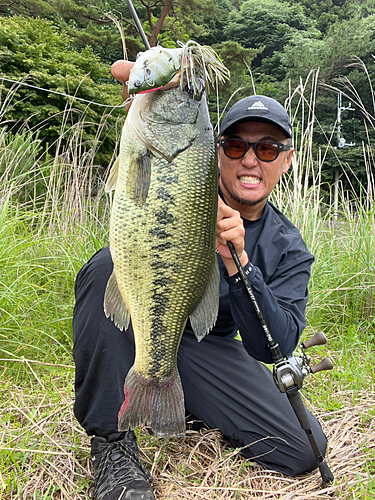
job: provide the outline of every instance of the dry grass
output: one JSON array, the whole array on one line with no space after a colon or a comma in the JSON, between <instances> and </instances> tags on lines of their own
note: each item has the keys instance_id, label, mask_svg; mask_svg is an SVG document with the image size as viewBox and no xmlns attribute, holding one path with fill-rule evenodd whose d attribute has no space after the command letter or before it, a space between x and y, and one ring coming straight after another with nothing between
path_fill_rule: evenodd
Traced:
<instances>
[{"instance_id":1,"label":"dry grass","mask_svg":"<svg viewBox=\"0 0 375 500\"><path fill-rule=\"evenodd\" d=\"M156 495L157 500L176 499L282 499L375 498L366 494L369 478L364 472L364 464L370 456L374 457L375 445L375 421L374 417L375 393L341 393L340 398L344 403L343 408L337 411L319 415L329 439L329 462L337 484L330 486L322 484L319 471L295 478L288 478L244 460L237 450L230 449L217 430L188 431L186 439L159 439L142 432L140 437L141 457L151 470L157 480ZM5 381L4 372L2 379L3 390L0 411L0 418L6 424L0 435L0 498L6 500L46 499L67 500L81 500L87 498L86 491L92 477L89 456L89 439L75 421L73 414L72 367L60 368L61 376L57 377L55 368L48 376L49 367L43 367L43 379L37 373L37 366L23 362L30 375L27 386Z\"/></svg>"}]
</instances>

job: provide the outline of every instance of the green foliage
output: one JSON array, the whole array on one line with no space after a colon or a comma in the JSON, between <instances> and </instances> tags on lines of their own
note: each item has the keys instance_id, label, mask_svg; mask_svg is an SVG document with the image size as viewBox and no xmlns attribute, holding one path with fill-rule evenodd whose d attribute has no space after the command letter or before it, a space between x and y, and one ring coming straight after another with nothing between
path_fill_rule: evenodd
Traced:
<instances>
[{"instance_id":1,"label":"green foliage","mask_svg":"<svg viewBox=\"0 0 375 500\"><path fill-rule=\"evenodd\" d=\"M8 204L3 204L0 216L0 266L3 284L0 295L0 311L2 323L2 330L0 334L0 358L17 358L23 357L58 363L70 363L71 349L71 323L73 299L74 279L83 259L88 258L84 248L69 235L65 235L60 227L51 232L44 225L43 213L17 209L9 200ZM104 237L100 245L106 244ZM90 245L90 254L94 247Z\"/></svg>"},{"instance_id":2,"label":"green foliage","mask_svg":"<svg viewBox=\"0 0 375 500\"><path fill-rule=\"evenodd\" d=\"M324 38L315 38L310 36L306 37L306 33L300 32L295 32L290 38L281 57L281 61L285 69L287 77L295 80L300 77L306 77L311 70L315 68L320 70L322 80L327 82L340 75L345 74L345 70L348 64L353 61L353 56L360 55L364 57L370 53L372 49L371 41L374 36L373 18L365 19L357 19L343 20L332 25L328 30Z\"/></svg>"},{"instance_id":3,"label":"green foliage","mask_svg":"<svg viewBox=\"0 0 375 500\"><path fill-rule=\"evenodd\" d=\"M241 4L239 11L233 11L229 14L227 24L224 30L226 39L236 41L246 48L261 49L261 54L254 60L253 67L264 73L272 72L274 77L282 79L285 74L279 66L280 55L290 39L295 33L300 32L317 36L311 21L304 16L302 7L297 4L288 4L280 0L247 0Z\"/></svg>"},{"instance_id":4,"label":"green foliage","mask_svg":"<svg viewBox=\"0 0 375 500\"><path fill-rule=\"evenodd\" d=\"M36 18L41 17L53 21L54 24L74 39L74 42L77 47L82 47L88 44L94 46L107 47L105 46L116 47L117 52L121 54L121 42L115 27L110 19L105 17L101 9L116 8L115 2L98 0L95 6L85 2L70 0L29 0L26 2L19 0L15 0L10 3L0 4L0 13L9 16L24 16ZM122 5L127 5L124 1ZM114 4L110 7L109 8L109 4Z\"/></svg>"},{"instance_id":5,"label":"green foliage","mask_svg":"<svg viewBox=\"0 0 375 500\"><path fill-rule=\"evenodd\" d=\"M39 154L41 150L41 142L38 138L39 133L37 132L34 140L32 133L25 131L19 134L17 133L8 132L4 129L0 129L0 175L4 183L4 178L8 178L13 181L19 177L32 170Z\"/></svg>"},{"instance_id":6,"label":"green foliage","mask_svg":"<svg viewBox=\"0 0 375 500\"><path fill-rule=\"evenodd\" d=\"M201 43L206 45L210 45L219 44L227 39L224 35L224 28L228 21L228 13L235 9L234 5L232 0L218 0L216 3L216 11L215 16L209 15L204 18L202 24L204 31L197 40Z\"/></svg>"},{"instance_id":7,"label":"green foliage","mask_svg":"<svg viewBox=\"0 0 375 500\"><path fill-rule=\"evenodd\" d=\"M252 84L250 70L252 62L259 52L255 49L247 49L242 47L239 43L231 41L226 41L212 46L230 71L231 75L230 80L221 85L219 93L222 107L226 104L234 93L231 104L252 93ZM212 109L215 109L216 96L211 94Z\"/></svg>"},{"instance_id":8,"label":"green foliage","mask_svg":"<svg viewBox=\"0 0 375 500\"><path fill-rule=\"evenodd\" d=\"M95 53L99 54L102 60L112 63L123 56L120 34L116 25L110 17L114 17L124 30L126 38L126 47L128 58L134 60L138 52L144 49L142 41L138 33L129 10L126 0L98 0L95 5L77 0L51 0L47 3L43 0L32 0L26 3L19 0L15 0L10 4L4 5L0 12L9 15L22 15L36 17L44 17L52 21L62 31L70 36L75 47L80 48L90 45ZM201 36L204 32L203 22L204 16L215 16L219 13L214 0L208 0L203 3L199 0L158 0L150 2L135 0L134 5L151 45L162 44L167 47L175 46L177 40L186 41L192 38Z\"/></svg>"},{"instance_id":9,"label":"green foliage","mask_svg":"<svg viewBox=\"0 0 375 500\"><path fill-rule=\"evenodd\" d=\"M310 18L314 19L316 21L316 25L319 30L324 33L332 24L344 18L348 18L350 7L350 0L298 0L298 3L304 6L305 15Z\"/></svg>"},{"instance_id":10,"label":"green foliage","mask_svg":"<svg viewBox=\"0 0 375 500\"><path fill-rule=\"evenodd\" d=\"M367 172L362 143L372 144L375 139L372 116L374 115L372 82L374 81L374 61L372 55L372 41L375 35L373 14L362 20L357 13L354 19L338 21L327 30L324 38L313 40L296 34L284 51L281 60L287 75L295 85L301 77L305 76L314 68L319 71L319 82L315 110L319 127L316 127L315 142L315 155L321 147L325 158L323 178L332 184L335 170L342 172L342 165L346 165L351 174L348 178L340 176L345 188L354 188L359 193L360 185L366 184ZM343 111L341 115L341 135L347 143L355 143L355 147L333 150L329 148L326 155L326 145L332 135L331 146L338 147L338 106L337 95L338 91L343 91L343 105L346 109L350 102L351 108ZM359 53L362 63L356 57Z\"/></svg>"},{"instance_id":11,"label":"green foliage","mask_svg":"<svg viewBox=\"0 0 375 500\"><path fill-rule=\"evenodd\" d=\"M109 105L119 103L119 87L110 81L110 69L99 61L89 46L77 51L71 47L71 39L66 35L59 32L50 21L21 17L0 18L0 50L3 54L0 69L1 75L8 79L18 81L25 80L29 83L48 90L79 97L86 100ZM55 144L60 140L64 141L64 136L71 126L71 117L86 115L86 126L82 133L83 143L90 147L90 143L95 139L96 125L100 120L103 113L103 108L59 95L21 85L16 89L12 104L2 116L3 123L7 121L7 126L16 132L26 127L30 130L39 129L45 146ZM112 153L116 139L113 133L107 133L98 161ZM3 94L4 100L12 87L12 83L4 81ZM67 108L70 112L70 118L62 125L61 115ZM115 125L117 111L108 120L107 125L109 129Z\"/></svg>"},{"instance_id":12,"label":"green foliage","mask_svg":"<svg viewBox=\"0 0 375 500\"><path fill-rule=\"evenodd\" d=\"M0 264L4 282L8 285L2 288L0 299L0 309L2 316L2 332L0 336L1 349L2 357L29 355L29 344L33 339L24 332L33 331L34 344L33 349L41 359L49 358L49 351L52 342L57 361L63 354L67 355L68 351L64 345L68 339L67 335L55 328L68 315L63 297L67 290L66 284L61 287L61 298L57 302L56 297L59 268L58 259L54 272L50 266L53 255L48 256L48 243L35 238L25 215L15 213L11 210L13 219L3 218L0 230L2 237L2 245L0 251ZM14 249L12 253L8 253L10 248ZM51 299L55 294L55 300Z\"/></svg>"},{"instance_id":13,"label":"green foliage","mask_svg":"<svg viewBox=\"0 0 375 500\"><path fill-rule=\"evenodd\" d=\"M55 13L55 2L46 0L28 0L27 2L23 2L20 0L16 0L12 2L0 2L0 13L3 15L13 15L40 16L44 16L49 15Z\"/></svg>"},{"instance_id":14,"label":"green foliage","mask_svg":"<svg viewBox=\"0 0 375 500\"><path fill-rule=\"evenodd\" d=\"M200 0L175 0L169 1L163 0L159 0L148 4L151 12L155 20L160 18L161 8L167 4L171 4L167 16L162 26L160 34L157 39L157 43L167 46L172 46L178 41L186 42L190 39L198 39L204 34L205 30L203 23L205 17L208 16L216 17L220 12L215 1L211 0L204 2ZM150 22L146 23L146 32L150 32ZM151 32L150 40L155 40L155 35Z\"/></svg>"}]
</instances>

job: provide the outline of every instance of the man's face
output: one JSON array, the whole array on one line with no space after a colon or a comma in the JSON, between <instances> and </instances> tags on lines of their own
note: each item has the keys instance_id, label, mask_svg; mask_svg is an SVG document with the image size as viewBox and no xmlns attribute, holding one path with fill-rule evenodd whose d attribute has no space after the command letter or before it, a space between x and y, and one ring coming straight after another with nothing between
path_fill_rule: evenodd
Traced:
<instances>
[{"instance_id":1,"label":"man's face","mask_svg":"<svg viewBox=\"0 0 375 500\"><path fill-rule=\"evenodd\" d=\"M261 216L268 197L278 182L282 174L286 173L290 165L294 150L285 151L280 153L276 160L269 162L265 162L258 159L252 146L247 152L244 157L237 159L228 158L224 153L223 148L219 146L219 163L220 175L219 184L227 203L235 209L240 211L245 218L256 218ZM287 143L287 138L278 128L271 124L260 122L243 122L234 127L225 137L238 138L251 142L265 141Z\"/></svg>"}]
</instances>

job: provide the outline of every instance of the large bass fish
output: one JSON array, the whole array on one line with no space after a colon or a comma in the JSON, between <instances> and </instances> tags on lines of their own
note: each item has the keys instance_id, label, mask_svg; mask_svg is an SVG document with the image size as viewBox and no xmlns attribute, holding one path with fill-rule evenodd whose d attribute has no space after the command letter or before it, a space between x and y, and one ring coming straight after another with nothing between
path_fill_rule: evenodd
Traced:
<instances>
[{"instance_id":1,"label":"large bass fish","mask_svg":"<svg viewBox=\"0 0 375 500\"><path fill-rule=\"evenodd\" d=\"M157 436L185 435L185 414L183 392L177 368L177 351L188 317L199 342L215 324L218 308L219 274L215 249L215 231L217 207L217 168L215 142L206 101L205 86L216 76L222 79L228 72L210 49L191 42L177 49L152 48L139 56L130 73L128 86L130 94L136 94L126 120L122 134L119 157L109 177L107 191L115 189L110 222L110 247L114 268L106 289L104 301L105 312L121 330L128 328L131 317L134 332L136 351L135 361L126 378L124 386L125 400L119 412L119 431L132 429L139 425L148 425Z\"/></svg>"}]
</instances>

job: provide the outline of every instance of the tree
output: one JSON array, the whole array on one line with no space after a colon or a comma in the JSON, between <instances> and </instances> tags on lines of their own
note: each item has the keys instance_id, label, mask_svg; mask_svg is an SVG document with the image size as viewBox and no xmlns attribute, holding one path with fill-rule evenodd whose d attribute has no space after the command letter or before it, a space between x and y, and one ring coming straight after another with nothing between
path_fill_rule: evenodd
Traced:
<instances>
[{"instance_id":1,"label":"tree","mask_svg":"<svg viewBox=\"0 0 375 500\"><path fill-rule=\"evenodd\" d=\"M28 0L26 3L21 0L0 0L0 15L23 15L30 16L28 15L39 16L54 14L55 10L54 5L50 2L46 0Z\"/></svg>"},{"instance_id":2,"label":"tree","mask_svg":"<svg viewBox=\"0 0 375 500\"><path fill-rule=\"evenodd\" d=\"M29 83L48 90L76 96L85 100L110 105L120 104L118 85L112 84L109 66L103 65L89 46L79 51L73 48L71 40L67 35L59 33L58 29L49 21L18 16L7 18L0 18L0 50L1 56L0 76L17 81L25 80ZM62 116L66 109L70 109L70 115L86 116L86 124L81 136L83 143L93 141L97 131L97 125L103 116L104 108L55 94L20 85L13 97L11 105L5 115L5 120L14 133L25 127L33 131L39 129L45 144L54 144L58 138L64 140L64 131L72 124L68 121L62 129ZM114 132L107 136L102 153L112 151L115 143ZM116 121L116 113L109 117L107 124L109 128ZM13 84L3 81L7 93Z\"/></svg>"},{"instance_id":3,"label":"tree","mask_svg":"<svg viewBox=\"0 0 375 500\"><path fill-rule=\"evenodd\" d=\"M128 20L129 33L127 37L128 49L136 55L138 51L142 49L142 44L132 20L125 0L120 0L116 3L112 0L97 0L94 6L92 1L84 0L29 0L25 2L21 0L0 0L0 14L4 16L23 15L27 17L42 18L49 20L63 32L71 37L70 44L80 49L88 45L92 46L93 51L99 55L103 60L112 62L124 56L122 47L120 34L115 23L104 14L118 8L121 10L115 12L115 17L123 18L125 24Z\"/></svg>"},{"instance_id":4,"label":"tree","mask_svg":"<svg viewBox=\"0 0 375 500\"><path fill-rule=\"evenodd\" d=\"M120 34L115 24L106 14L116 18L124 28L129 59L135 59L138 52L144 48L125 0L97 0L94 7L90 0L30 0L26 3L21 0L0 0L0 14L7 15L22 15L47 18L72 38L72 43L79 48L90 45L101 58L111 62L123 56ZM208 16L214 16L219 12L214 0L159 0L134 0L134 6L149 40L151 46L162 44L167 47L174 47L179 39L184 42L192 38L201 36L204 32L203 19Z\"/></svg>"},{"instance_id":5,"label":"tree","mask_svg":"<svg viewBox=\"0 0 375 500\"><path fill-rule=\"evenodd\" d=\"M262 50L253 62L253 69L257 68L258 73L272 74L275 78L282 80L285 76L284 68L280 64L280 56L291 37L298 32L309 33L310 38L318 35L311 21L304 15L302 7L298 4L291 5L280 0L247 0L241 4L239 11L233 11L229 14L227 26L223 29L226 39L238 42L244 47Z\"/></svg>"},{"instance_id":6,"label":"tree","mask_svg":"<svg viewBox=\"0 0 375 500\"><path fill-rule=\"evenodd\" d=\"M370 82L375 81L375 67L373 57L373 40L375 36L375 15L362 19L358 13L350 20L341 20L332 25L321 39L313 39L306 37L301 33L296 33L285 48L280 60L293 87L297 85L300 77L306 78L311 70L319 70L319 81L315 102L316 121L314 139L316 147L325 149L328 139L332 134L332 145L338 149L329 151L325 158L322 178L333 183L335 172L341 169L339 162L345 163L350 171L350 180L353 186L358 187L357 179L366 185L366 166L363 154L362 141L367 143L375 140L374 120L373 95ZM338 100L337 95L340 90L344 93L344 108L351 103L352 107L341 115L343 136L347 143L353 143L357 145L339 149L337 133ZM342 177L342 181L345 187L349 187L349 178ZM362 58L360 63L358 57Z\"/></svg>"},{"instance_id":7,"label":"tree","mask_svg":"<svg viewBox=\"0 0 375 500\"><path fill-rule=\"evenodd\" d=\"M367 56L372 49L372 41L374 34L373 22L371 23L369 18L365 20L357 17L349 21L345 20L336 22L327 32L324 37L320 39L312 38L301 32L294 33L286 47L281 57L281 62L285 70L287 78L295 79L300 77L306 76L310 70L319 68L322 81L328 83L340 75L347 73L347 65L352 61L354 56Z\"/></svg>"},{"instance_id":8,"label":"tree","mask_svg":"<svg viewBox=\"0 0 375 500\"><path fill-rule=\"evenodd\" d=\"M226 67L230 70L231 74L230 80L221 84L219 94L222 108L228 101L232 97L231 104L248 95L253 94L253 89L250 71L251 63L259 52L255 49L247 49L242 47L239 43L231 41L227 41L213 45L213 49L218 53ZM212 95L210 100L214 101L216 96ZM215 110L214 104L211 111Z\"/></svg>"},{"instance_id":9,"label":"tree","mask_svg":"<svg viewBox=\"0 0 375 500\"><path fill-rule=\"evenodd\" d=\"M314 20L316 28L323 34L334 24L338 21L346 19L347 20L351 19L352 15L354 14L353 7L358 8L359 4L356 0L297 0L304 8L305 15L309 18Z\"/></svg>"}]
</instances>

